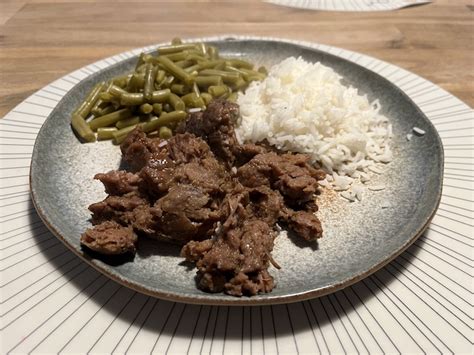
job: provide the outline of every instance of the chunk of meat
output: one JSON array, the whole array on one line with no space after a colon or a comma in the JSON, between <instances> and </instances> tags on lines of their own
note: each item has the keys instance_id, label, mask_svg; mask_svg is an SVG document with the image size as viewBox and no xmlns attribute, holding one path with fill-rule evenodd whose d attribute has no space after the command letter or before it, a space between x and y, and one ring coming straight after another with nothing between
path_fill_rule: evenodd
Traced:
<instances>
[{"instance_id":1,"label":"chunk of meat","mask_svg":"<svg viewBox=\"0 0 474 355\"><path fill-rule=\"evenodd\" d=\"M128 253L135 253L135 245L137 241L137 236L131 227L125 227L113 221L106 221L95 226L91 229L87 229L81 236L81 244L92 250L102 254L111 255L116 255Z\"/></svg>"},{"instance_id":2,"label":"chunk of meat","mask_svg":"<svg viewBox=\"0 0 474 355\"><path fill-rule=\"evenodd\" d=\"M182 254L187 260L196 262L198 269L199 287L210 292L226 292L230 294L239 296L246 295L253 295L259 292L269 292L273 286L273 280L266 271L269 265L269 256L273 248L275 233L269 225L263 221L254 219L242 221L242 225L219 235L216 240L212 240L212 244L208 241L188 243L182 250ZM258 274L269 276L263 280Z\"/></svg>"},{"instance_id":3,"label":"chunk of meat","mask_svg":"<svg viewBox=\"0 0 474 355\"><path fill-rule=\"evenodd\" d=\"M106 173L99 173L94 176L94 179L100 180L104 184L106 193L112 195L120 196L137 190L140 178L136 174L121 170L117 171L113 170Z\"/></svg>"},{"instance_id":4,"label":"chunk of meat","mask_svg":"<svg viewBox=\"0 0 474 355\"><path fill-rule=\"evenodd\" d=\"M174 161L178 163L185 163L193 161L198 161L201 159L211 156L211 152L209 147L207 143L202 139L193 135L188 133L176 135L169 139L167 146L169 157Z\"/></svg>"},{"instance_id":5,"label":"chunk of meat","mask_svg":"<svg viewBox=\"0 0 474 355\"><path fill-rule=\"evenodd\" d=\"M196 187L189 185L183 185L179 184L171 187L167 194L158 200L154 206L158 220L158 231L173 238L180 243L185 243L193 239L198 240L210 235L215 228L215 224L219 219L220 215L218 210L213 210L208 206L211 201L209 196Z\"/></svg>"},{"instance_id":6,"label":"chunk of meat","mask_svg":"<svg viewBox=\"0 0 474 355\"><path fill-rule=\"evenodd\" d=\"M161 154L165 146L166 141L156 138L148 138L141 128L137 128L128 134L127 138L121 143L122 158L130 167L134 171L138 171L145 166L153 155Z\"/></svg>"},{"instance_id":7,"label":"chunk of meat","mask_svg":"<svg viewBox=\"0 0 474 355\"><path fill-rule=\"evenodd\" d=\"M131 223L133 215L131 212L137 207L148 204L147 200L135 192L131 192L122 196L109 196L101 202L95 203L89 206L89 209L92 213L92 221L94 224L98 224L104 221L111 220L115 221L124 225Z\"/></svg>"},{"instance_id":8,"label":"chunk of meat","mask_svg":"<svg viewBox=\"0 0 474 355\"><path fill-rule=\"evenodd\" d=\"M288 226L294 233L308 241L317 239L322 237L322 228L321 224L319 220L313 213L305 211L297 211L290 213L286 220Z\"/></svg>"},{"instance_id":9,"label":"chunk of meat","mask_svg":"<svg viewBox=\"0 0 474 355\"><path fill-rule=\"evenodd\" d=\"M239 145L235 133L234 126L239 116L239 110L238 105L222 99L216 99L211 102L203 113L200 112L191 114L178 128L178 132L188 132L193 134L206 140L214 154L227 166L232 166L235 160L235 151Z\"/></svg>"}]
</instances>

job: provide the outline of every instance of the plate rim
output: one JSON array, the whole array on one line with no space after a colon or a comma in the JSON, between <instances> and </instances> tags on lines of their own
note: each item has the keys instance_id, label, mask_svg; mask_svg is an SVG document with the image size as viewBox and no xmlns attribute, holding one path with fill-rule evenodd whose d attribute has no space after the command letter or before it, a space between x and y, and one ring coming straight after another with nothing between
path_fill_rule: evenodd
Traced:
<instances>
[{"instance_id":1,"label":"plate rim","mask_svg":"<svg viewBox=\"0 0 474 355\"><path fill-rule=\"evenodd\" d=\"M34 143L29 172L29 185L31 198L35 209L42 221L55 237L59 239L67 248L96 270L110 279L126 287L144 294L165 300L183 303L202 305L251 306L271 305L291 303L319 297L338 291L352 285L378 271L395 259L417 240L427 228L437 211L441 200L444 177L444 149L442 140L435 126L415 101L402 89L398 85L387 78L365 66L320 47L317 43L299 41L277 38L253 36L225 35L201 38L185 38L184 43L199 40L210 42L215 41L229 42L234 41L268 41L289 44L332 56L360 67L371 72L394 87L405 99L412 103L418 112L436 133L436 139L440 148L439 164L439 186L437 194L436 203L425 220L413 235L399 248L390 254L390 256L366 270L349 278L332 285L311 290L291 294L274 296L270 292L265 298L222 296L215 298L204 292L202 296L183 296L180 292L174 293L153 290L140 283L131 281L102 267L88 258L67 241L49 222L38 202L32 179L33 162L37 152L37 138ZM98 61L78 69L62 77L66 77L75 72L96 63L104 61L108 64L107 59L123 55L127 58L119 57L123 60L127 60L132 57L126 57L124 53L131 54L135 57L142 51L149 52L153 51L159 46L168 42L164 42L130 50L109 57L103 58ZM78 82L64 94L44 120L36 138L42 131L46 122L56 112L57 107L69 92L82 81L107 69L120 62L116 62L89 74ZM328 47L358 54L358 53L336 47ZM380 62L389 63L376 59Z\"/></svg>"}]
</instances>

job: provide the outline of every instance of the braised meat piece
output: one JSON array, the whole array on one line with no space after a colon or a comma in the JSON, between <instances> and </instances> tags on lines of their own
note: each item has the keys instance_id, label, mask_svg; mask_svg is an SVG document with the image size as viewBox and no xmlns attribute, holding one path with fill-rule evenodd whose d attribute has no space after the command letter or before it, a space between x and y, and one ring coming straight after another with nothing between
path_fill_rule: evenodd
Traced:
<instances>
[{"instance_id":1,"label":"braised meat piece","mask_svg":"<svg viewBox=\"0 0 474 355\"><path fill-rule=\"evenodd\" d=\"M188 132L193 134L206 140L216 157L229 167L232 166L235 160L235 153L238 148L239 144L235 135L234 125L239 117L239 106L223 99L218 99L211 102L205 111L190 114L187 120L178 127L178 132Z\"/></svg>"},{"instance_id":2,"label":"braised meat piece","mask_svg":"<svg viewBox=\"0 0 474 355\"><path fill-rule=\"evenodd\" d=\"M99 173L94 176L94 179L100 180L104 184L106 193L110 195L115 195L119 196L138 190L139 179L140 180L138 175L125 171L115 171L113 170L106 173Z\"/></svg>"},{"instance_id":3,"label":"braised meat piece","mask_svg":"<svg viewBox=\"0 0 474 355\"><path fill-rule=\"evenodd\" d=\"M127 253L135 253L135 245L137 241L137 236L131 227L125 227L113 221L106 221L95 226L91 229L87 229L81 236L81 243L90 249L101 254L111 255L115 255Z\"/></svg>"},{"instance_id":4,"label":"braised meat piece","mask_svg":"<svg viewBox=\"0 0 474 355\"><path fill-rule=\"evenodd\" d=\"M206 240L202 242L191 242L183 248L182 255L190 261L195 261L198 269L199 286L204 290L211 292L220 292L224 291L229 294L237 296L257 294L259 292L269 292L273 287L273 279L267 272L269 265L269 257L273 248L273 244L276 233L268 224L260 220L252 219L244 221L239 227L230 229L212 241Z\"/></svg>"}]
</instances>

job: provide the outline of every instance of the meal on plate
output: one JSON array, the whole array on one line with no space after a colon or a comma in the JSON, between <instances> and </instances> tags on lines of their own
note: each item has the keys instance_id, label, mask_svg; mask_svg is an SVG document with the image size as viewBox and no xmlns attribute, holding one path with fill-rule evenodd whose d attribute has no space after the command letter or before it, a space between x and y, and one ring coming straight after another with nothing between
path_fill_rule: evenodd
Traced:
<instances>
[{"instance_id":1,"label":"meal on plate","mask_svg":"<svg viewBox=\"0 0 474 355\"><path fill-rule=\"evenodd\" d=\"M93 227L85 231L81 238L82 245L100 254L115 255L134 253L140 246L140 238L149 238L182 245L181 256L197 267L197 286L207 292L223 292L235 296L249 296L272 291L275 281L269 271L271 265L279 269L278 261L271 258L274 242L282 228L310 243L322 237L323 229L315 214L321 186L340 191L343 197L350 201L361 200L372 174L382 172L381 167L392 159L389 142L392 132L388 119L379 114L380 105L376 102L371 104L353 88L344 86L340 78L333 70L318 63L309 63L300 58L289 58L272 67L268 73L262 69L254 72L252 63L238 59L219 59L219 86L224 87L226 81L224 73L238 73L243 84L236 86L229 81L223 95L213 95L210 85L206 90L197 81L207 69L205 62L213 61L212 57L199 60L188 53L201 48L201 56L211 56L209 46L176 43L174 52L158 51L160 56L172 56L170 61L188 61L179 68L191 68L188 82L178 76L172 77L185 89L178 94L168 89L168 96L158 103L146 98L145 92L156 92L158 80L153 79L154 90L136 89L140 100L134 101L135 105L123 109L138 114L107 121L107 126L124 122L131 125L112 128L112 137L120 146L127 169L100 173L94 177L103 183L108 196L102 201L90 205ZM108 91L86 101L90 107L104 109L113 105L116 110L130 93L110 94L116 79L111 79ZM141 55L135 73L124 77L121 90L127 89L140 68L154 62L156 73L167 70L162 63ZM73 127L83 139L86 125L95 137L93 130L106 126L92 123L110 114L90 118L79 109L80 128ZM188 89L199 104L184 99ZM108 106L96 103L111 96ZM142 108L150 104L152 111L145 115ZM153 111L155 104L160 104L160 113ZM183 106L175 106L178 99L183 102ZM206 93L212 95L208 100L203 98Z\"/></svg>"}]
</instances>

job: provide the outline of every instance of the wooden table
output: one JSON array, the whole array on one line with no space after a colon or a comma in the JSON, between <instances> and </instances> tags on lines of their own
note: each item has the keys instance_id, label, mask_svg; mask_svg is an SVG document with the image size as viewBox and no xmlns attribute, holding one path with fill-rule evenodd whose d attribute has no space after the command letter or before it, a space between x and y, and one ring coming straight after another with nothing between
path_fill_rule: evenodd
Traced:
<instances>
[{"instance_id":1,"label":"wooden table","mask_svg":"<svg viewBox=\"0 0 474 355\"><path fill-rule=\"evenodd\" d=\"M249 34L305 40L341 47L370 55L407 69L432 81L457 96L468 104L474 107L474 7L471 0L436 0L432 4L388 12L368 13L324 12L287 8L257 1L147 1L133 0L125 1L101 0L0 0L0 118L34 91L65 74L97 60L133 48L169 40L174 36L193 37L222 34Z\"/></svg>"}]
</instances>

